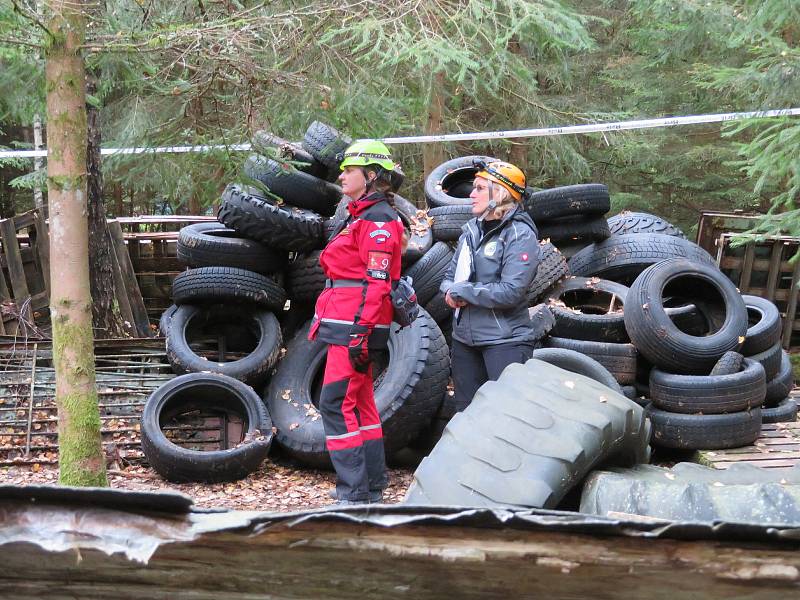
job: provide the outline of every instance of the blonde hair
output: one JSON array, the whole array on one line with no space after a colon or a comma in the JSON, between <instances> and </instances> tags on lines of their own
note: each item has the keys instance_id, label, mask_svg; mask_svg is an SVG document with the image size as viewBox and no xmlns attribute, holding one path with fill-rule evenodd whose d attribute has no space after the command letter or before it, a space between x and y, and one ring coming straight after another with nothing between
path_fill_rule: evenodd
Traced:
<instances>
[{"instance_id":1,"label":"blonde hair","mask_svg":"<svg viewBox=\"0 0 800 600\"><path fill-rule=\"evenodd\" d=\"M493 185L493 181L489 180L489 184L491 187L492 198L495 202L497 206L493 211L493 216L497 219L501 219L509 212L515 208L516 203L510 192L503 185Z\"/></svg>"}]
</instances>

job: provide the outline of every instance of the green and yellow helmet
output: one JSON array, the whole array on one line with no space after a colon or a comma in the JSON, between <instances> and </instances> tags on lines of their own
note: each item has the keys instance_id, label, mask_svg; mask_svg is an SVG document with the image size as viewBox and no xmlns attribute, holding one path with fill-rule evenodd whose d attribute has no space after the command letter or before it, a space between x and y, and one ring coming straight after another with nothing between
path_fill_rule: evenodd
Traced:
<instances>
[{"instance_id":1,"label":"green and yellow helmet","mask_svg":"<svg viewBox=\"0 0 800 600\"><path fill-rule=\"evenodd\" d=\"M345 150L340 166L341 171L348 166L352 166L365 167L369 165L377 165L390 172L395 171L395 165L391 157L390 151L386 145L379 141L375 140L362 140L354 143Z\"/></svg>"}]
</instances>

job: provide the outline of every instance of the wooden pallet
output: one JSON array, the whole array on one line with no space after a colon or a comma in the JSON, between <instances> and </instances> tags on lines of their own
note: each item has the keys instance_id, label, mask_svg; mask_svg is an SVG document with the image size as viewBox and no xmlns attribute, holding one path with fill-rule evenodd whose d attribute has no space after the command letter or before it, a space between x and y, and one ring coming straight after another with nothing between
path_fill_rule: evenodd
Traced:
<instances>
[{"instance_id":1,"label":"wooden pallet","mask_svg":"<svg viewBox=\"0 0 800 600\"><path fill-rule=\"evenodd\" d=\"M792 467L800 463L800 421L788 423L763 424L759 438L751 446L722 450L714 450L698 451L694 461L718 469L726 469L735 463L745 463L765 468Z\"/></svg>"}]
</instances>

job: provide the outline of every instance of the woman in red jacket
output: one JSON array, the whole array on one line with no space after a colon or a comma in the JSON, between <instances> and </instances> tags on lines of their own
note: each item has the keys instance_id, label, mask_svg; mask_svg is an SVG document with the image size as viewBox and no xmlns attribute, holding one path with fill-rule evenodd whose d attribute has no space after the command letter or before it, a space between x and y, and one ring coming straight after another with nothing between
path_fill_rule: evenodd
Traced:
<instances>
[{"instance_id":1,"label":"woman in red jacket","mask_svg":"<svg viewBox=\"0 0 800 600\"><path fill-rule=\"evenodd\" d=\"M392 282L400 279L403 226L393 205L393 182L397 172L387 147L381 142L368 140L355 143L347 149L340 167L343 193L353 199L348 206L349 216L334 233L320 257L320 263L327 277L326 288L318 298L309 337L329 344L320 402L320 408L326 435L326 445L337 474L336 497L340 505L381 501L387 480L380 416L375 405L370 353L387 347L393 312L390 297Z\"/></svg>"}]
</instances>

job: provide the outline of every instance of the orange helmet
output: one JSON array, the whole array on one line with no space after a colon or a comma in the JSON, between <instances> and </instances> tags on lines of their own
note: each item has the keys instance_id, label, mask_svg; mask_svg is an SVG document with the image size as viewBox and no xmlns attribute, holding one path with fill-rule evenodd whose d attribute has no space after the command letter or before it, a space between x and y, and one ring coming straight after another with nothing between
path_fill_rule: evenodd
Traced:
<instances>
[{"instance_id":1,"label":"orange helmet","mask_svg":"<svg viewBox=\"0 0 800 600\"><path fill-rule=\"evenodd\" d=\"M487 163L480 161L474 165L480 169L475 176L484 178L497 183L507 189L516 202L520 202L525 191L526 183L526 178L523 172L517 167L509 163L501 161Z\"/></svg>"}]
</instances>

